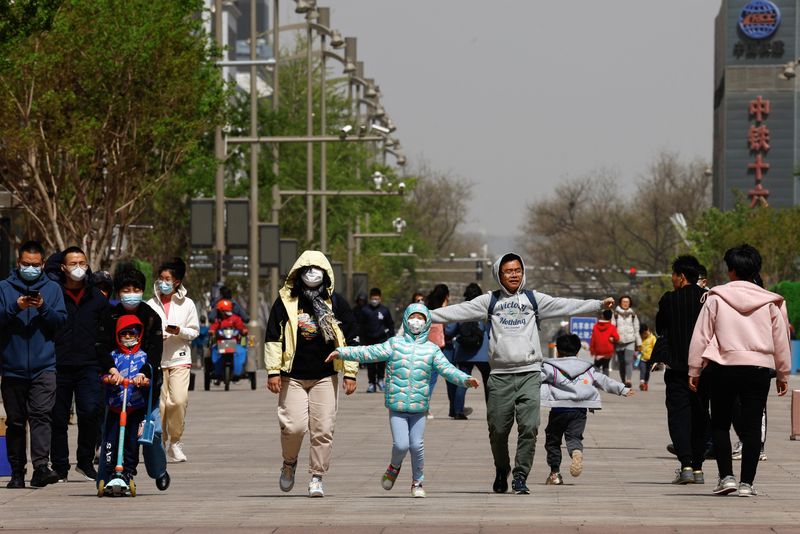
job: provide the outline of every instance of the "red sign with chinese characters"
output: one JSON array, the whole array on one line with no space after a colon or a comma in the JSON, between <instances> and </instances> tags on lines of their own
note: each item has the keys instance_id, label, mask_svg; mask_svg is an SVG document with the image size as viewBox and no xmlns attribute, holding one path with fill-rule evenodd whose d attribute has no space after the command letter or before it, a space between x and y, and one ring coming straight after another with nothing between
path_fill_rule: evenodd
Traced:
<instances>
[{"instance_id":1,"label":"red sign with chinese characters","mask_svg":"<svg viewBox=\"0 0 800 534\"><path fill-rule=\"evenodd\" d=\"M760 95L755 99L749 102L748 115L755 120L755 124L751 124L748 130L747 140L749 149L754 155L755 161L748 164L748 172L752 170L755 176L755 187L747 193L751 201L751 208L761 204L766 206L769 195L769 191L763 187L762 182L765 174L771 165L764 160L770 149L770 132L765 123L766 119L770 112L770 101L763 99Z\"/></svg>"}]
</instances>

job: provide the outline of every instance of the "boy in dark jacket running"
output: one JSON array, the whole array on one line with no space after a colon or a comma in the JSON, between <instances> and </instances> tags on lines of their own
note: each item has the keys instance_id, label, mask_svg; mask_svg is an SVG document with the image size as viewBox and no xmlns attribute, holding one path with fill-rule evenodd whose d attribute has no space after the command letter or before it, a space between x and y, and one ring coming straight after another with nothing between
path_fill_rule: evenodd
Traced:
<instances>
[{"instance_id":1,"label":"boy in dark jacket running","mask_svg":"<svg viewBox=\"0 0 800 534\"><path fill-rule=\"evenodd\" d=\"M542 367L543 375L541 393L542 406L550 406L549 420L545 430L547 458L551 471L545 482L548 485L562 485L563 481L560 472L562 435L566 442L568 453L571 459L570 474L575 478L582 473L583 463L583 434L587 419L587 410L601 409L601 401L597 387L607 392L629 397L633 395L633 391L625 385L602 374L594 372L592 364L577 357L581 344L580 339L576 334L558 337L556 343L558 358L545 360Z\"/></svg>"}]
</instances>

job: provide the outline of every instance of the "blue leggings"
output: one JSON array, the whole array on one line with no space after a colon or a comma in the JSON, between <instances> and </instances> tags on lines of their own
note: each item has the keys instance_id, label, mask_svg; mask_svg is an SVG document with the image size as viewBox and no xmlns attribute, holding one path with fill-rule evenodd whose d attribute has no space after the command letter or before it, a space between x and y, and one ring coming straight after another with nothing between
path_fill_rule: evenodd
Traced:
<instances>
[{"instance_id":1,"label":"blue leggings","mask_svg":"<svg viewBox=\"0 0 800 534\"><path fill-rule=\"evenodd\" d=\"M426 419L426 413L417 413L390 411L390 424L393 441L391 464L397 467L401 466L407 452L411 451L412 474L414 481L422 481L424 464L424 434Z\"/></svg>"}]
</instances>

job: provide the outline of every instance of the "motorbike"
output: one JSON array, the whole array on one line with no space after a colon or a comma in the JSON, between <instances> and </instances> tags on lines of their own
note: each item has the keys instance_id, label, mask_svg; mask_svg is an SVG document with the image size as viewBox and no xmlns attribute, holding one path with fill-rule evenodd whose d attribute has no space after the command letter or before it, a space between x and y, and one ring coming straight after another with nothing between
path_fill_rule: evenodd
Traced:
<instances>
[{"instance_id":1,"label":"motorbike","mask_svg":"<svg viewBox=\"0 0 800 534\"><path fill-rule=\"evenodd\" d=\"M204 390L209 391L212 381L217 385L223 382L225 391L229 391L231 382L237 382L242 379L249 379L251 383L251 389L256 389L256 372L246 372L245 367L247 356L247 349L241 345L241 332L235 328L228 327L217 329L214 343L212 347L210 356L206 357L204 363Z\"/></svg>"}]
</instances>

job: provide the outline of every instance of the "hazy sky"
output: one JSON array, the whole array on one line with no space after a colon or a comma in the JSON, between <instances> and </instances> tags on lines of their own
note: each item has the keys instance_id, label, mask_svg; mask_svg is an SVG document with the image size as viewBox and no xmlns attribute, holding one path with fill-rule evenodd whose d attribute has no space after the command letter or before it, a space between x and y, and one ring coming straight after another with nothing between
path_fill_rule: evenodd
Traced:
<instances>
[{"instance_id":1,"label":"hazy sky","mask_svg":"<svg viewBox=\"0 0 800 534\"><path fill-rule=\"evenodd\" d=\"M687 159L712 157L713 31L720 0L556 0L318 0L318 5L331 7L331 25L347 36L358 37L358 59L365 62L365 76L374 78L382 89L384 106L399 128L396 132L412 165L424 159L434 168L467 178L475 183L468 229L498 236L518 235L527 203L548 195L561 178L579 176L599 167L615 168L629 185L661 149L676 151ZM285 22L301 20L287 1L281 17Z\"/></svg>"}]
</instances>

